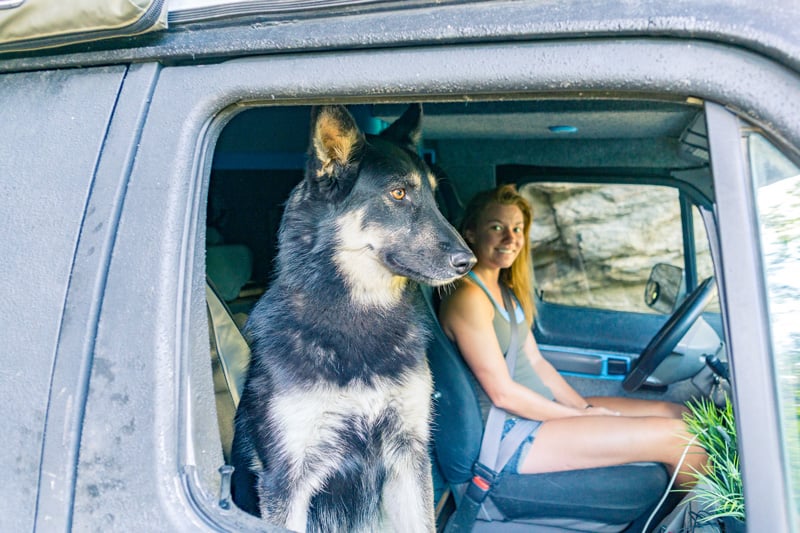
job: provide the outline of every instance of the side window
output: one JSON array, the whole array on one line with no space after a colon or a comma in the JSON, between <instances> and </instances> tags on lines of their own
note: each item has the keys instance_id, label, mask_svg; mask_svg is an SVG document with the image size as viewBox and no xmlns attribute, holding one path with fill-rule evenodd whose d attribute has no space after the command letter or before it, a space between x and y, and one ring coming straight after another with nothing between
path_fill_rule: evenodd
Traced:
<instances>
[{"instance_id":1,"label":"side window","mask_svg":"<svg viewBox=\"0 0 800 533\"><path fill-rule=\"evenodd\" d=\"M800 282L797 275L800 270L800 168L793 164L760 134L752 132L747 136L750 169L756 188L757 205L773 353L782 413L784 443L787 456L795 504L795 512L800 515L800 398L800 322L797 317L797 303L800 299Z\"/></svg>"},{"instance_id":2,"label":"side window","mask_svg":"<svg viewBox=\"0 0 800 533\"><path fill-rule=\"evenodd\" d=\"M704 226L702 222L702 218L697 207L692 207L692 215L694 223L694 242L696 255L695 256L698 283L708 277L715 275L713 262L710 250L708 238ZM705 307L705 311L719 314L721 311L719 301L719 293L715 292L709 304Z\"/></svg>"},{"instance_id":3,"label":"side window","mask_svg":"<svg viewBox=\"0 0 800 533\"><path fill-rule=\"evenodd\" d=\"M654 313L644 302L644 290L652 268L656 263L668 263L681 268L685 266L679 190L669 187L642 185L608 185L561 183L530 183L521 188L521 192L532 202L534 217L531 233L535 283L541 298L547 302L575 306L622 311ZM694 217L695 242L700 280L713 271L704 228L699 217Z\"/></svg>"},{"instance_id":4,"label":"side window","mask_svg":"<svg viewBox=\"0 0 800 533\"><path fill-rule=\"evenodd\" d=\"M694 243L696 252L695 261L696 259L697 276L700 281L710 276L714 275L714 268L709 246L708 240L705 229L703 225L701 215L697 207L693 205L692 210L692 215L694 223Z\"/></svg>"}]
</instances>

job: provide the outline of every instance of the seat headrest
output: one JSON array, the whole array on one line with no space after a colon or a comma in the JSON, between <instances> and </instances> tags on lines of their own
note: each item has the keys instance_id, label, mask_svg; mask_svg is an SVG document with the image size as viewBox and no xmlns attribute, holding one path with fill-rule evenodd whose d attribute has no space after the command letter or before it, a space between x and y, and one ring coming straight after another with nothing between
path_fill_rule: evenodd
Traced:
<instances>
[{"instance_id":1,"label":"seat headrest","mask_svg":"<svg viewBox=\"0 0 800 533\"><path fill-rule=\"evenodd\" d=\"M228 302L237 298L242 288L250 279L252 275L253 257L252 253L246 246L233 244L229 245L218 245L208 246L206 252L206 269L207 275L213 282L221 297Z\"/></svg>"}]
</instances>

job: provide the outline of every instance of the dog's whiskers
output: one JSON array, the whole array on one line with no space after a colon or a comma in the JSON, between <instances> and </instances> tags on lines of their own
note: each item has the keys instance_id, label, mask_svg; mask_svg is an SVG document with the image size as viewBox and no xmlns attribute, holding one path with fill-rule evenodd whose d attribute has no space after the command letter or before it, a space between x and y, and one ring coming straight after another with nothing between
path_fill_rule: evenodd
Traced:
<instances>
[{"instance_id":1,"label":"dog's whiskers","mask_svg":"<svg viewBox=\"0 0 800 533\"><path fill-rule=\"evenodd\" d=\"M456 280L443 285L436 287L439 298L450 295L455 289L456 285Z\"/></svg>"}]
</instances>

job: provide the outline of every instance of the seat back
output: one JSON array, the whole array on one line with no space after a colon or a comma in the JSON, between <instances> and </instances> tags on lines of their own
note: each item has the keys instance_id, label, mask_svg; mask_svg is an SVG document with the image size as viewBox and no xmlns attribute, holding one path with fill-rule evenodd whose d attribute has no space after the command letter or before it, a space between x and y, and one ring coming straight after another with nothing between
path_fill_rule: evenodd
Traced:
<instances>
[{"instance_id":1,"label":"seat back","mask_svg":"<svg viewBox=\"0 0 800 533\"><path fill-rule=\"evenodd\" d=\"M432 435L436 456L444 476L451 485L466 482L472 478L472 468L480 453L483 430L483 422L476 392L477 383L455 347L442 330L438 321L433 300L433 288L426 286L421 286L422 291L430 317L432 333L428 346L427 355L434 382L434 401Z\"/></svg>"}]
</instances>

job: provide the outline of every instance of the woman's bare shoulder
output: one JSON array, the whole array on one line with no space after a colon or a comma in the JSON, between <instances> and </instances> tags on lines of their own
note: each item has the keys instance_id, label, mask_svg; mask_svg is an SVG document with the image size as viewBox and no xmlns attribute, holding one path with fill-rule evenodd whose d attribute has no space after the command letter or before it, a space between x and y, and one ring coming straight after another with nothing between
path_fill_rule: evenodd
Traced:
<instances>
[{"instance_id":1,"label":"woman's bare shoulder","mask_svg":"<svg viewBox=\"0 0 800 533\"><path fill-rule=\"evenodd\" d=\"M463 317L473 315L484 316L488 314L493 316L493 307L490 301L482 289L474 282L468 278L463 278L456 283L455 287L443 294L439 311L440 318L444 320L453 315L458 315Z\"/></svg>"}]
</instances>

